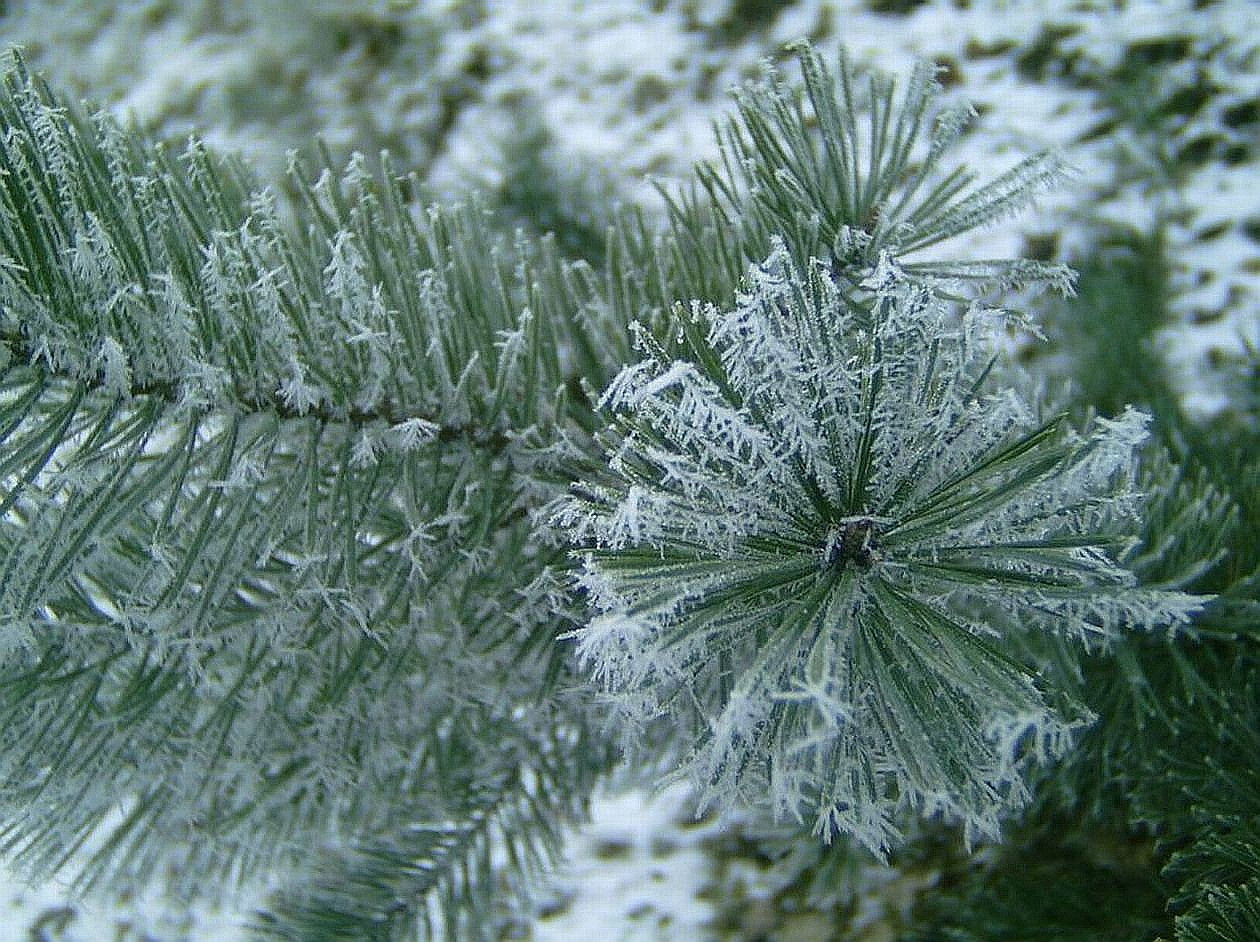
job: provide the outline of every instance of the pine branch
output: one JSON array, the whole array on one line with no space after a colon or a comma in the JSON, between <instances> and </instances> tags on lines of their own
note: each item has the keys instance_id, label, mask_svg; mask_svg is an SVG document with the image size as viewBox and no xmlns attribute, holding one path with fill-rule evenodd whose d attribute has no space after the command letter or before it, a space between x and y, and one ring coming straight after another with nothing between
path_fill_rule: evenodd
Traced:
<instances>
[{"instance_id":1,"label":"pine branch","mask_svg":"<svg viewBox=\"0 0 1260 942\"><path fill-rule=\"evenodd\" d=\"M512 828L511 849L552 850L559 825L579 814L588 784L608 763L583 737L583 705L555 694L568 668L551 639L568 609L550 572L559 551L535 544L529 518L558 488L538 472L564 444L561 417L589 423L589 408L565 395L576 370L597 377L614 369L599 331L607 323L589 268L564 262L549 242L503 244L475 208L413 215L400 181L371 179L356 161L342 176L292 171L308 225L290 228L268 194L194 140L179 159L102 117L84 118L29 76L18 61L0 96L0 295L5 353L0 382L0 799L4 852L37 878L65 868L81 888L118 893L157 882L184 896L213 897L270 874L293 880L295 895L277 897L277 925L311 916L337 938L362 926L365 913L322 909L299 889L311 875L341 867L343 839L387 850L418 821L448 821L457 829ZM466 854L451 854L433 871L431 884L408 884L407 868L368 874L380 886L411 891L396 922L404 927L438 899L448 918L472 927L480 913ZM462 802L475 782L501 782L497 811ZM538 781L577 787L564 801L541 799ZM493 829L469 844L483 858Z\"/></svg>"},{"instance_id":2,"label":"pine branch","mask_svg":"<svg viewBox=\"0 0 1260 942\"><path fill-rule=\"evenodd\" d=\"M1259 923L1260 839L1256 825L1260 803L1260 781L1250 757L1256 744L1257 672L1253 650L1225 651L1204 685L1189 696L1174 701L1171 734L1156 752L1148 755L1143 776L1135 782L1135 819L1154 830L1167 854L1164 876L1179 887L1168 906L1176 916L1176 940L1245 939Z\"/></svg>"},{"instance_id":3,"label":"pine branch","mask_svg":"<svg viewBox=\"0 0 1260 942\"><path fill-rule=\"evenodd\" d=\"M977 185L978 175L967 168L944 169L943 163L974 113L966 106L941 108L932 65L923 61L914 69L898 101L894 81L873 73L863 89L843 53L835 76L814 49L803 43L795 48L804 82L790 83L768 65L761 79L736 91L736 113L718 127L721 162L696 166L694 181L676 194L661 186L671 230L656 251L660 257L643 266L635 295L623 302L624 319L653 323L676 301L699 299L726 306L733 300L748 266L769 257L774 239L782 240L795 264L804 270L814 258L825 260L833 276L855 287L885 252L899 257L907 274L943 290L965 283L975 293L988 294L1031 285L1046 285L1069 292L1073 273L1064 266L1023 259L959 263L917 259L914 254L962 233L1018 213L1043 191L1062 181L1068 172L1060 157L1047 153L1033 155L987 184ZM627 246L643 242L630 220L617 236Z\"/></svg>"},{"instance_id":4,"label":"pine branch","mask_svg":"<svg viewBox=\"0 0 1260 942\"><path fill-rule=\"evenodd\" d=\"M1145 437L1145 417L1132 412L1077 434L1059 419L1043 420L1012 391L981 392L1000 322L974 307L958 325L943 304L885 257L856 299L845 295L822 262L801 273L783 247L752 269L732 311L699 305L675 315L682 356L673 360L644 332L641 361L614 379L599 404L610 420L603 440L609 473L582 486L555 519L577 541L582 586L597 614L576 636L579 656L635 729L666 713L696 744L682 766L709 803L766 806L778 816L811 818L824 839L843 832L881 855L899 840L896 822L906 808L964 823L970 838L995 836L1002 817L1026 803L1025 767L1063 755L1086 713L1040 685L1036 663L1020 661L1018 636L1039 632L1098 648L1127 630L1184 625L1203 603L1197 597L1142 586L1117 560L1136 522L1135 448Z\"/></svg>"},{"instance_id":5,"label":"pine branch","mask_svg":"<svg viewBox=\"0 0 1260 942\"><path fill-rule=\"evenodd\" d=\"M499 884L506 879L518 892L558 856L562 836L559 825L584 813L585 798L594 784L589 760L574 762L576 756L605 753L588 729L556 728L554 740L541 744L545 751L528 758L528 782L518 770L498 779L462 781L448 792L447 819L436 818L428 807L402 831L354 835L320 861L313 876L279 896L258 923L262 937L307 940L328 939L499 938L499 923L510 915ZM459 754L478 740L451 738L443 743L444 751L424 757L434 768L467 769L480 765ZM501 852L509 856L513 868L506 876L494 873L491 857ZM512 739L493 741L498 751L513 749Z\"/></svg>"},{"instance_id":6,"label":"pine branch","mask_svg":"<svg viewBox=\"0 0 1260 942\"><path fill-rule=\"evenodd\" d=\"M607 351L619 332L604 315L589 268L563 262L550 242L501 244L478 209L431 210L418 221L403 194L416 180L374 179L357 158L340 177L325 169L314 180L300 163L292 165L289 182L311 223L301 235L290 232L272 195L257 188L244 170L215 156L194 140L178 159L102 116L86 119L28 76L19 59L0 103L0 122L10 129L0 150L0 300L0 338L10 360L29 362L120 394L162 394L195 409L266 408L300 416L316 412L331 419L435 426L450 435L475 426L490 438L507 430L554 426L555 390L574 375L600 376L616 368Z\"/></svg>"}]
</instances>

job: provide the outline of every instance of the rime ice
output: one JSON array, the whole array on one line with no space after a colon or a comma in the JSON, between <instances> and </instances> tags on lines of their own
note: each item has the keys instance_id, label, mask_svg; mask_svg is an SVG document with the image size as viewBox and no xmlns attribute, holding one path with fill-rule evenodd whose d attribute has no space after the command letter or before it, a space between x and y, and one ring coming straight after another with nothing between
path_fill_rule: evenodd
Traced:
<instances>
[{"instance_id":1,"label":"rime ice","mask_svg":"<svg viewBox=\"0 0 1260 942\"><path fill-rule=\"evenodd\" d=\"M1191 596L1139 588L1116 558L1136 523L1135 454L1145 437L1146 416L1132 411L1077 432L1061 417L1044 417L1014 389L988 390L982 382L1003 324L997 313L974 306L960 314L903 273L887 253L857 291L843 292L823 262L800 272L781 245L764 263L752 267L731 311L699 304L688 314L704 329L689 361L665 358L649 339L641 344L647 357L615 378L601 402L611 421L606 442L615 485L590 486L560 511L585 545L581 577L599 614L576 636L579 657L633 729L661 714L696 737L681 766L708 803L756 805L790 818L810 820L823 839L847 833L880 855L898 841L898 822L906 809L961 822L969 839L995 836L1002 819L1028 799L1022 775L1028 763L1061 757L1088 716L1082 708L1055 707L1011 641L1021 632L1046 632L1098 645L1126 629L1183 624L1200 603Z\"/></svg>"}]
</instances>

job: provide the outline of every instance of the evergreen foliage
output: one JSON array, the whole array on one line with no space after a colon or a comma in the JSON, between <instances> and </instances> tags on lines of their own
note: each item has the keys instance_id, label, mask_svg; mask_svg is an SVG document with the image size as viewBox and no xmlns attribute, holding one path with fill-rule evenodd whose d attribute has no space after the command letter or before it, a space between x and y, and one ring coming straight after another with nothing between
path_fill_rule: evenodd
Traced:
<instances>
[{"instance_id":1,"label":"evergreen foliage","mask_svg":"<svg viewBox=\"0 0 1260 942\"><path fill-rule=\"evenodd\" d=\"M698 165L692 185L680 194L665 193L676 247L666 261L674 270L666 284L684 289L679 298L657 300L701 299L728 305L749 266L769 256L773 238L781 238L801 271L815 258L827 261L833 276L847 284L861 283L885 252L899 258L908 277L944 278L982 290L1048 283L1066 290L1072 273L1064 266L1024 259L971 260L961 263L908 257L965 232L1020 212L1041 192L1065 178L1068 169L1057 155L1042 151L978 188L979 172L943 162L975 113L967 106L942 106L932 64L919 63L899 100L893 81L875 74L862 86L842 54L837 77L814 50L798 46L803 83L790 85L774 68L736 92L736 113L717 130L723 156L720 165Z\"/></svg>"},{"instance_id":2,"label":"evergreen foliage","mask_svg":"<svg viewBox=\"0 0 1260 942\"><path fill-rule=\"evenodd\" d=\"M905 942L1028 942L1151 942L1167 925L1162 911L1168 888L1151 866L1145 842L1095 826L1084 830L1066 816L1046 820L1043 827L1017 829L1002 846L980 859L959 867L958 883L923 902L918 930L908 933Z\"/></svg>"},{"instance_id":3,"label":"evergreen foliage","mask_svg":"<svg viewBox=\"0 0 1260 942\"><path fill-rule=\"evenodd\" d=\"M494 895L485 874L492 844L525 866L554 849L562 822L574 819L608 753L590 737L584 710L557 690L565 652L551 642L565 607L548 564L559 557L536 540L528 515L550 492L530 471L547 452L565 411L563 355L580 364L597 341L575 342L590 293L590 272L560 261L548 244L499 244L474 209L412 214L400 182L371 180L355 162L341 178L292 169L296 189L306 197L304 228L290 230L245 173L194 143L177 157L100 117L87 119L58 101L18 63L8 76L2 112L0 253L4 254L2 439L3 793L5 849L36 877L58 869L95 834L81 883L115 888L170 878L181 893L210 894L258 874L295 872L266 924L282 938L398 937L439 911L447 933L484 922Z\"/></svg>"},{"instance_id":4,"label":"evergreen foliage","mask_svg":"<svg viewBox=\"0 0 1260 942\"><path fill-rule=\"evenodd\" d=\"M622 371L599 401L612 420L602 439L609 466L558 512L557 521L585 544L580 582L599 614L578 636L578 655L613 693L632 731L660 713L685 726L692 745L682 764L709 802L767 803L776 815L809 819L824 840L843 832L880 854L897 842L896 813L907 806L965 823L968 838L996 835L1001 817L1027 801L1020 767L1062 754L1087 712L1036 687L1040 667L1011 636L1036 628L1087 645L1105 646L1121 629L1184 624L1200 602L1175 592L1142 589L1121 565L1140 498L1131 481L1146 419L1132 411L1077 434L1013 390L985 388L1002 326L991 310L952 311L940 298L960 278L1012 280L1020 266L902 262L900 257L1021 205L1055 172L1053 159L1041 155L960 198L974 175L950 171L916 210L913 193L932 174L961 124L958 111L937 120L920 169L890 209L933 95L927 71L917 71L898 111L891 83L872 80L869 134L859 134L847 64L836 83L813 52L802 50L802 70L818 126L814 136L802 99L773 74L742 95L740 114L726 131L731 165L748 168L742 189L711 168L699 170L710 200L674 203L675 255L694 296L727 303L728 279L705 280L770 246L769 258L749 269L730 311L711 305L674 306L658 329L639 328L641 362ZM1043 266L1024 270L1063 282L1062 269ZM705 221L723 201L744 211Z\"/></svg>"},{"instance_id":5,"label":"evergreen foliage","mask_svg":"<svg viewBox=\"0 0 1260 942\"><path fill-rule=\"evenodd\" d=\"M241 166L193 141L179 152L59 99L14 57L0 101L0 850L38 879L74 865L79 886L117 893L157 881L188 898L264 880L272 892L253 929L273 939L485 938L528 888L617 756L605 733L611 722L631 756L695 781L702 801L808 823L798 842L842 839L886 858L931 817L959 826L968 849L1026 808L1009 860L1043 847L1036 823L1077 801L1113 832L1143 821L1178 848L1161 883L1147 860L1124 871L1144 901L1178 885L1178 939L1224 938L1257 922L1253 769L1232 759L1250 749L1253 721L1224 712L1240 675L1252 708L1257 552L1256 454L1204 448L1170 418L1170 399L1121 378L1086 403L1051 403L1003 353L1009 332L1032 324L988 305L1011 287L1072 284L1065 266L1022 260L943 261L919 257L949 238L1017 211L1065 175L1058 157L1037 154L990 181L944 163L970 112L940 107L931 66L916 68L903 91L799 47L800 85L772 70L737 94L737 113L719 131L725 156L668 199L663 231L626 209L595 248L585 223L573 231L587 261L568 260L553 237L500 238L486 210L411 206L421 183L354 158L344 170L292 161L286 209ZM985 874L942 903L936 925L998 907L1016 934L1021 909ZM1213 742L1205 765L1186 746Z\"/></svg>"},{"instance_id":6,"label":"evergreen foliage","mask_svg":"<svg viewBox=\"0 0 1260 942\"><path fill-rule=\"evenodd\" d=\"M1141 550L1129 561L1142 582L1215 595L1195 620L1192 644L1129 635L1107 654L1069 667L1082 697L1098 718L1066 761L1046 774L1015 838L978 873L964 873L954 888L924 904L919 938L1071 937L1072 931L1119 938L1244 940L1256 936L1253 816L1258 793L1245 743L1253 733L1254 640L1260 616L1257 598L1260 455L1254 402L1242 395L1212 427L1187 424L1157 350L1158 332L1173 321L1176 298L1165 218L1150 232L1114 227L1099 230L1079 263L1078 295L1049 306L1047 322L1050 356L1034 359L1038 370L1072 383L1076 409L1115 415L1131 402L1153 410L1157 443L1144 460L1145 509ZM1082 898L1098 916L1069 924ZM1046 863L1036 896L1025 875ZM1162 174L1146 184L1169 185Z\"/></svg>"},{"instance_id":7,"label":"evergreen foliage","mask_svg":"<svg viewBox=\"0 0 1260 942\"><path fill-rule=\"evenodd\" d=\"M686 763L707 801L752 803L767 793L776 816L809 817L824 840L841 831L881 854L896 840L895 813L906 805L965 822L969 836L995 837L1002 815L1026 801L1019 766L1063 754L1083 713L1053 706L1006 641L1013 632L1044 630L1085 644L1104 645L1122 629L1184 624L1201 602L1173 592L1144 590L1115 561L1137 496L1126 480L1146 423L1136 412L1073 435L1057 416L1041 417L1009 391L981 392L993 348L993 320L973 307L958 326L930 293L907 282L888 258L863 286L871 297L846 299L822 269L800 275L781 252L751 272L733 313L701 308L677 313L689 356L672 362L645 340L646 360L622 372L600 400L614 418L606 439L611 477L594 483L558 516L588 546L580 582L601 614L579 634L578 656L616 692L632 724L665 713L698 743Z\"/></svg>"}]
</instances>

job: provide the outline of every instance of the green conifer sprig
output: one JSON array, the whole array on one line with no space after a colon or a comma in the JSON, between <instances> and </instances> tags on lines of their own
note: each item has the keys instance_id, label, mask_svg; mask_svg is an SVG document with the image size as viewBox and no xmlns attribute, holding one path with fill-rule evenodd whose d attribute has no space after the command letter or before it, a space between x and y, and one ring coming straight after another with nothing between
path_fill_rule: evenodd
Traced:
<instances>
[{"instance_id":1,"label":"green conifer sprig","mask_svg":"<svg viewBox=\"0 0 1260 942\"><path fill-rule=\"evenodd\" d=\"M1216 648L1213 659L1201 659L1202 682L1170 698L1175 714L1163 739L1139 764L1141 774L1133 782L1134 819L1154 832L1164 855L1163 875L1174 887L1168 907L1175 920L1177 942L1250 938L1260 926L1260 777L1251 758L1258 746L1256 728L1259 677L1252 647Z\"/></svg>"},{"instance_id":2,"label":"green conifer sprig","mask_svg":"<svg viewBox=\"0 0 1260 942\"><path fill-rule=\"evenodd\" d=\"M844 295L822 262L800 273L782 247L749 274L733 310L700 305L677 313L682 354L675 360L643 332L643 360L616 377L599 402L611 421L603 439L611 474L581 487L556 518L580 545L581 582L598 615L576 635L578 654L634 727L666 714L696 741L683 766L709 803L767 805L779 816L810 819L824 839L844 832L880 854L897 842L897 816L908 807L962 822L971 836L994 836L1002 816L1026 802L1021 767L1063 754L1082 716L1038 686L1036 664L1019 662L1012 636L1041 631L1098 647L1123 630L1184 625L1202 603L1194 596L1140 587L1118 560L1130 540L1141 495L1134 486L1135 449L1145 438L1146 417L1134 411L1076 434L1058 417L1041 417L1013 391L984 389L998 325L992 313L973 307L961 322L886 256L861 287L874 305Z\"/></svg>"},{"instance_id":3,"label":"green conifer sprig","mask_svg":"<svg viewBox=\"0 0 1260 942\"><path fill-rule=\"evenodd\" d=\"M660 712L685 715L700 744L683 762L709 801L766 804L781 815L810 817L821 833L848 832L881 853L897 840L893 823L906 805L963 821L973 835L995 833L1000 817L1025 801L1020 767L1062 752L1083 712L1031 679L1082 642L1104 646L1119 628L1185 623L1199 603L1187 595L1143 590L1121 562L1134 538L1140 497L1132 481L1143 420L1132 410L1081 439L1062 418L1040 417L1014 392L980 392L993 355L994 326L978 308L955 320L933 301L970 277L984 290L1040 279L1066 289L1071 274L1061 266L998 262L969 266L901 258L1019 208L1063 173L1057 159L1041 154L979 189L969 171L936 169L965 122L965 109L947 111L917 150L936 93L929 66L919 67L898 106L889 81L872 79L865 129L847 62L835 82L812 49L802 48L803 94L771 74L739 95L739 115L723 128L724 163L697 169L697 187L669 203L671 229L658 244L632 224L618 231L612 268L615 293L622 258L646 273L614 301L652 327L639 329L640 363L623 371L600 400L612 421L602 441L612 474L592 471L558 519L584 546L582 584L600 615L577 636L579 654L634 732ZM892 658L902 624L939 643L941 629L968 650L958 661L936 663L928 646L910 668ZM895 590L872 596L855 573L897 573ZM949 704L948 737L928 734L925 716L940 724L940 704ZM698 299L690 310L666 303L671 294ZM1008 626L1049 628L1045 642ZM846 572L837 589L818 573ZM1005 716L1011 741L996 742Z\"/></svg>"},{"instance_id":4,"label":"green conifer sprig","mask_svg":"<svg viewBox=\"0 0 1260 942\"><path fill-rule=\"evenodd\" d=\"M977 186L980 175L965 165L946 169L945 161L974 114L968 105L941 106L934 65L923 61L915 67L899 100L893 80L872 72L864 88L842 51L835 76L817 51L803 43L794 49L801 66L802 83L790 82L768 65L761 79L735 91L736 112L717 127L722 156L718 164L698 164L694 182L676 195L662 186L676 247L668 258L678 296L729 304L748 266L766 259L774 237L783 239L799 267L816 258L826 260L833 274L854 287L886 252L898 256L908 277L947 280L953 289L965 283L982 292L1038 284L1068 289L1073 275L1066 266L1023 259L950 261L921 259L915 255L957 235L1019 213L1040 193L1065 179L1067 168L1057 155L1045 152L1030 156L994 179Z\"/></svg>"},{"instance_id":5,"label":"green conifer sprig","mask_svg":"<svg viewBox=\"0 0 1260 942\"><path fill-rule=\"evenodd\" d=\"M558 488L533 472L578 406L566 394L572 375L605 376L615 361L602 344L594 274L559 257L551 243L496 239L476 208L415 213L404 195L415 181L373 180L356 161L344 173L291 171L302 223L292 227L267 192L195 141L177 156L102 116L85 117L27 74L19 59L7 75L0 101L0 369L0 849L37 878L69 866L80 886L118 892L160 882L184 896L215 897L253 879L279 879L268 931L306 938L405 938L429 923L488 931L495 902L483 867L490 846L523 863L549 855L609 759L588 733L581 703L558 694L565 653L551 642L567 607L549 566L559 553L534 540L530 516ZM377 885L348 908L332 874ZM431 867L392 866L446 840Z\"/></svg>"}]
</instances>

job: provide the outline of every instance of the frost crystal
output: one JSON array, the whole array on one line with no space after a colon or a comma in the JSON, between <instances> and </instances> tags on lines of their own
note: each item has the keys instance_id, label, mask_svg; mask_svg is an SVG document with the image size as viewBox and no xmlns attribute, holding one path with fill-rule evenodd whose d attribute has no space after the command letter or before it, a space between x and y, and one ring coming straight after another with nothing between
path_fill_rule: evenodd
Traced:
<instances>
[{"instance_id":1,"label":"frost crystal","mask_svg":"<svg viewBox=\"0 0 1260 942\"><path fill-rule=\"evenodd\" d=\"M1118 561L1141 499L1133 484L1134 451L1146 436L1146 417L1133 410L1077 433L1060 417L1044 420L1012 390L982 391L1001 318L976 306L960 317L885 255L857 293L843 294L821 263L801 274L780 245L766 262L751 269L733 311L698 306L689 313L689 357L668 356L646 336L640 345L648 356L615 378L600 403L612 420L604 440L611 476L580 488L556 516L582 546L580 580L597 615L576 635L579 658L634 728L661 714L691 733L696 748L681 763L708 803L767 805L776 815L811 819L824 840L845 832L880 855L896 843L903 809L961 822L969 838L994 836L1003 816L1027 800L1025 765L1061 756L1088 715L1060 692L1042 690L1027 640L1045 634L1100 645L1124 629L1184 624L1201 601L1178 593L1141 589Z\"/></svg>"}]
</instances>

